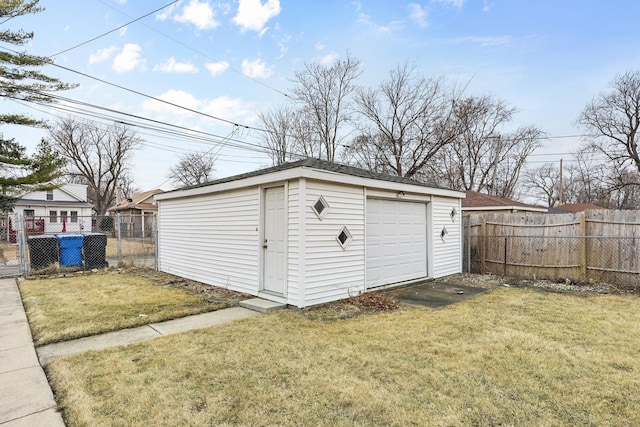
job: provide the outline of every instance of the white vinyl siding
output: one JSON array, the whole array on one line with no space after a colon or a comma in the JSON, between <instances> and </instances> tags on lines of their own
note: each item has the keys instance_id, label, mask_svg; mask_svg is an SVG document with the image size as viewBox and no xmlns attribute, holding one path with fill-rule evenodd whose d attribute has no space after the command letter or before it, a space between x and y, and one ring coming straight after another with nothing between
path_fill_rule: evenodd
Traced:
<instances>
[{"instance_id":1,"label":"white vinyl siding","mask_svg":"<svg viewBox=\"0 0 640 427\"><path fill-rule=\"evenodd\" d=\"M461 245L462 241L461 232L461 213L460 200L451 198L440 197L434 196L432 206L432 217L433 225L432 229L433 255L433 277L436 278L459 273L461 272L462 265L461 258L462 250ZM446 227L447 233L442 239L441 234L443 227ZM455 207L456 213L452 221L451 212Z\"/></svg>"},{"instance_id":2,"label":"white vinyl siding","mask_svg":"<svg viewBox=\"0 0 640 427\"><path fill-rule=\"evenodd\" d=\"M348 186L337 183L330 183L308 180L306 184L306 206L305 213L306 227L305 242L305 305L308 306L347 297L351 294L356 294L364 290L364 191L362 187ZM322 195L330 207L327 213L320 219L311 208ZM352 237L349 247L343 249L336 238L343 226L347 227Z\"/></svg>"},{"instance_id":3,"label":"white vinyl siding","mask_svg":"<svg viewBox=\"0 0 640 427\"><path fill-rule=\"evenodd\" d=\"M259 244L260 195L258 187L188 198L163 200L159 202L159 264L162 271L202 282L252 294L257 294Z\"/></svg>"},{"instance_id":4,"label":"white vinyl siding","mask_svg":"<svg viewBox=\"0 0 640 427\"><path fill-rule=\"evenodd\" d=\"M299 214L300 194L300 185L299 180L290 180L288 187L289 194L287 211L288 217L287 233L288 239L287 268L287 303L298 306L300 300L300 240L304 233L301 233L301 219Z\"/></svg>"}]
</instances>

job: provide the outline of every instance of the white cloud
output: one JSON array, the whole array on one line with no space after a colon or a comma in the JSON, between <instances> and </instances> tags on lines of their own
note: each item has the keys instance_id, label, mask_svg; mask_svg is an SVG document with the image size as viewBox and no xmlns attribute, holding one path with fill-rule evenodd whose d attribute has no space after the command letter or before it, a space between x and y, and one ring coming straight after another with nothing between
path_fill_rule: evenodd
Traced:
<instances>
[{"instance_id":1,"label":"white cloud","mask_svg":"<svg viewBox=\"0 0 640 427\"><path fill-rule=\"evenodd\" d=\"M265 62L258 59L254 61L249 61L245 58L242 63L242 72L248 76L254 78L260 77L261 78L268 78L273 72L271 68L267 66Z\"/></svg>"},{"instance_id":2,"label":"white cloud","mask_svg":"<svg viewBox=\"0 0 640 427\"><path fill-rule=\"evenodd\" d=\"M155 98L189 109L227 120L241 123L246 122L252 119L253 111L253 104L244 102L241 98L233 98L226 96L222 96L212 99L204 99L200 100L190 93L184 91L171 89ZM145 100L142 105L144 110L149 114L161 119L171 117L176 122L186 123L189 122L189 126L196 127L190 120L195 114L185 109L154 100Z\"/></svg>"},{"instance_id":3,"label":"white cloud","mask_svg":"<svg viewBox=\"0 0 640 427\"><path fill-rule=\"evenodd\" d=\"M191 0L188 5L183 8L181 14L174 16L175 21L183 23L189 23L195 25L198 29L203 30L212 29L217 27L219 23L215 18L215 12L212 8L209 3L205 1L201 2L197 0Z\"/></svg>"},{"instance_id":4,"label":"white cloud","mask_svg":"<svg viewBox=\"0 0 640 427\"><path fill-rule=\"evenodd\" d=\"M141 57L141 48L139 45L131 43L126 43L121 52L115 56L112 66L112 68L115 72L119 73L131 71L136 68L144 68L145 62L144 58Z\"/></svg>"},{"instance_id":5,"label":"white cloud","mask_svg":"<svg viewBox=\"0 0 640 427\"><path fill-rule=\"evenodd\" d=\"M339 54L338 54L334 52L324 55L317 60L318 63L324 66L328 66L332 65L335 61L339 59Z\"/></svg>"},{"instance_id":6,"label":"white cloud","mask_svg":"<svg viewBox=\"0 0 640 427\"><path fill-rule=\"evenodd\" d=\"M433 3L439 3L452 7L459 9L461 9L464 4L464 0L432 0Z\"/></svg>"},{"instance_id":7,"label":"white cloud","mask_svg":"<svg viewBox=\"0 0 640 427\"><path fill-rule=\"evenodd\" d=\"M364 13L360 13L357 20L359 23L364 24L370 27L374 31L378 33L384 34L388 34L397 31L402 30L403 26L401 21L393 21L386 25L378 24L372 21L370 16Z\"/></svg>"},{"instance_id":8,"label":"white cloud","mask_svg":"<svg viewBox=\"0 0 640 427\"><path fill-rule=\"evenodd\" d=\"M408 5L410 12L409 16L411 20L421 27L424 28L428 27L428 23L427 18L428 15L426 7L422 7L420 4L412 3Z\"/></svg>"},{"instance_id":9,"label":"white cloud","mask_svg":"<svg viewBox=\"0 0 640 427\"><path fill-rule=\"evenodd\" d=\"M203 106L203 112L204 112L213 116L233 121L242 122L246 121L253 111L252 105L243 101L239 98L233 98L226 96L222 96L205 102Z\"/></svg>"},{"instance_id":10,"label":"white cloud","mask_svg":"<svg viewBox=\"0 0 640 427\"><path fill-rule=\"evenodd\" d=\"M467 36L453 39L448 42L450 43L457 44L466 43L470 43L477 44L483 47L498 46L503 46L508 44L512 42L512 38L509 36Z\"/></svg>"},{"instance_id":11,"label":"white cloud","mask_svg":"<svg viewBox=\"0 0 640 427\"><path fill-rule=\"evenodd\" d=\"M212 76L216 76L222 74L229 67L229 63L225 61L220 61L218 62L212 63L208 63L205 65L208 70Z\"/></svg>"},{"instance_id":12,"label":"white cloud","mask_svg":"<svg viewBox=\"0 0 640 427\"><path fill-rule=\"evenodd\" d=\"M495 4L494 2L490 2L486 0L484 0L483 5L483 12L487 12L492 8L496 5Z\"/></svg>"},{"instance_id":13,"label":"white cloud","mask_svg":"<svg viewBox=\"0 0 640 427\"><path fill-rule=\"evenodd\" d=\"M178 5L177 3L173 3L168 7L164 9L157 14L155 16L157 20L164 21L170 18L177 7Z\"/></svg>"},{"instance_id":14,"label":"white cloud","mask_svg":"<svg viewBox=\"0 0 640 427\"><path fill-rule=\"evenodd\" d=\"M102 62L111 58L111 56L116 52L116 47L112 45L106 48L97 50L97 51L89 56L89 64L92 64Z\"/></svg>"},{"instance_id":15,"label":"white cloud","mask_svg":"<svg viewBox=\"0 0 640 427\"><path fill-rule=\"evenodd\" d=\"M197 73L198 71L196 67L192 63L187 63L177 62L174 57L170 57L166 63L159 65L154 66L153 71L160 71L166 73Z\"/></svg>"},{"instance_id":16,"label":"white cloud","mask_svg":"<svg viewBox=\"0 0 640 427\"><path fill-rule=\"evenodd\" d=\"M290 42L292 37L288 34L283 35L285 36L280 37L277 41L277 43L280 49L280 54L277 59L279 59L283 58L288 49L289 42Z\"/></svg>"},{"instance_id":17,"label":"white cloud","mask_svg":"<svg viewBox=\"0 0 640 427\"><path fill-rule=\"evenodd\" d=\"M198 100L191 94L187 92L172 89L156 97L161 100L187 108L196 110L201 106L201 102ZM183 115L193 114L187 111L187 110L170 105L151 99L143 102L143 109L149 112L164 115L174 114Z\"/></svg>"},{"instance_id":18,"label":"white cloud","mask_svg":"<svg viewBox=\"0 0 640 427\"><path fill-rule=\"evenodd\" d=\"M242 31L251 30L258 32L262 35L266 30L264 27L268 20L278 15L281 10L279 0L268 0L263 5L261 0L239 0L238 12L232 21L239 26L242 27Z\"/></svg>"}]
</instances>

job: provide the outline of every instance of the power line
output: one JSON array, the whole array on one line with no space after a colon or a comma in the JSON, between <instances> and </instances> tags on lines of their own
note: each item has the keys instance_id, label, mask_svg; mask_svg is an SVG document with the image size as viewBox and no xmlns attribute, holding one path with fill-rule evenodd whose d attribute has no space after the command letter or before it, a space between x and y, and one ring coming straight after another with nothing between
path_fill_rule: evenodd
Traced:
<instances>
[{"instance_id":1,"label":"power line","mask_svg":"<svg viewBox=\"0 0 640 427\"><path fill-rule=\"evenodd\" d=\"M134 19L120 26L109 31L92 38L84 42L78 44L67 49L61 51L49 56L50 59L61 54L72 50L92 42L107 35L119 30L129 25L153 14L174 4L180 0L175 0L163 6L140 17Z\"/></svg>"},{"instance_id":2,"label":"power line","mask_svg":"<svg viewBox=\"0 0 640 427\"><path fill-rule=\"evenodd\" d=\"M236 122L218 117L199 111L186 107L146 94L142 92L119 85L79 71L54 63L51 64L51 65L85 77L120 89L137 95L163 103L171 106L216 120L224 122L231 125L244 127L249 129L260 130L258 129L236 123Z\"/></svg>"},{"instance_id":3,"label":"power line","mask_svg":"<svg viewBox=\"0 0 640 427\"><path fill-rule=\"evenodd\" d=\"M56 95L52 95L55 99L103 110L131 118L153 123L155 125L147 125L131 121L123 121L121 117L88 111L83 109L72 107L68 105L41 103L36 104L69 113L73 113L98 119L111 121L131 127L144 129L194 141L200 143L205 143L214 147L221 144L230 146L236 148L266 153L266 150L261 145L213 134L147 118L127 113L123 113L104 107L97 106L87 103L70 99ZM53 115L55 117L62 118L46 111L30 107L42 112ZM15 102L26 105L18 100L10 98ZM164 128L159 126L164 126L177 129L175 130Z\"/></svg>"}]
</instances>

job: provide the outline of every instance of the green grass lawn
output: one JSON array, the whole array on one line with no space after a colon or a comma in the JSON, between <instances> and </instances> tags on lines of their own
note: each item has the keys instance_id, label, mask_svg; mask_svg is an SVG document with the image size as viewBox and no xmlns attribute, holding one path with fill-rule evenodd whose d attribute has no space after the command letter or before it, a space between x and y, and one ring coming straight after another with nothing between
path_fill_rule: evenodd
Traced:
<instances>
[{"instance_id":1,"label":"green grass lawn","mask_svg":"<svg viewBox=\"0 0 640 427\"><path fill-rule=\"evenodd\" d=\"M109 273L62 278L20 281L20 289L36 346L117 330L219 309L231 305L228 300L211 301L170 286L162 286L144 275L134 274L117 274Z\"/></svg>"},{"instance_id":2,"label":"green grass lawn","mask_svg":"<svg viewBox=\"0 0 640 427\"><path fill-rule=\"evenodd\" d=\"M591 425L640 426L640 298L633 296L576 296L510 288L504 288L440 310L409 308L333 321L311 320L297 309L284 310L216 327L165 337L134 345L58 359L45 367L68 426L113 426L306 425L334 426L353 425L458 425L481 426L495 425L540 426Z\"/></svg>"}]
</instances>

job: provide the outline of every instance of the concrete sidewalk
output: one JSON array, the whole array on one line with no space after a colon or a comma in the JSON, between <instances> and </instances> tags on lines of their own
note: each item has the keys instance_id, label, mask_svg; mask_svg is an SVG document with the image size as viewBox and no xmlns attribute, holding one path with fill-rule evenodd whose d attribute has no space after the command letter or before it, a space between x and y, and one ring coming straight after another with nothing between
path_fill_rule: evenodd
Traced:
<instances>
[{"instance_id":1,"label":"concrete sidewalk","mask_svg":"<svg viewBox=\"0 0 640 427\"><path fill-rule=\"evenodd\" d=\"M232 307L226 309L160 322L138 327L57 343L47 345L37 348L38 360L43 365L56 358L84 352L91 350L99 350L116 346L129 344L175 333L198 329L247 318L260 314L256 311L241 307Z\"/></svg>"},{"instance_id":2,"label":"concrete sidewalk","mask_svg":"<svg viewBox=\"0 0 640 427\"><path fill-rule=\"evenodd\" d=\"M203 328L255 316L263 312L283 307L284 305L258 299L243 301L243 306L252 308L235 307L142 326L44 346L35 349L31 333L16 281L16 279L0 279L0 427L29 427L33 426L64 427L64 422L57 408L52 391L42 368L48 362L59 357L116 346L129 344L179 332Z\"/></svg>"},{"instance_id":3,"label":"concrete sidewalk","mask_svg":"<svg viewBox=\"0 0 640 427\"><path fill-rule=\"evenodd\" d=\"M39 426L64 427L64 422L56 407L56 403L46 377L36 355L30 330L15 279L0 279L0 427Z\"/></svg>"}]
</instances>

